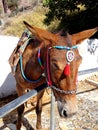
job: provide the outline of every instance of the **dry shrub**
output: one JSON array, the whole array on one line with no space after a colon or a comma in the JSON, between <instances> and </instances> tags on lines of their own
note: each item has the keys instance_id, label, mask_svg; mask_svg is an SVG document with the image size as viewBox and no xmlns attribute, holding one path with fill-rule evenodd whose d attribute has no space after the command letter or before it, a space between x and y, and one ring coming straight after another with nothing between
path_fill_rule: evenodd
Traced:
<instances>
[{"instance_id":1,"label":"dry shrub","mask_svg":"<svg viewBox=\"0 0 98 130\"><path fill-rule=\"evenodd\" d=\"M7 23L6 21L5 27L3 31L4 34L7 35L11 35L20 37L20 36L24 30L25 28L24 24L23 23L24 20L28 22L32 25L36 26L40 28L46 29L51 31L56 28L57 28L58 24L58 22L56 22L56 21L51 24L52 25L46 26L43 22L45 18L45 14L47 10L48 9L42 8L38 8L33 11L29 11L24 13L20 13L16 16L12 18L9 19Z\"/></svg>"}]
</instances>

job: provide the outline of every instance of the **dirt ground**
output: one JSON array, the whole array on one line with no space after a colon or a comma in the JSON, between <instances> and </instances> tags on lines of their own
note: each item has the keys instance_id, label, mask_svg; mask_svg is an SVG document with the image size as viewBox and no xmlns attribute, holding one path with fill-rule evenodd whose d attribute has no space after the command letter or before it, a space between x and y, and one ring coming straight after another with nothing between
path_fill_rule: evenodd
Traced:
<instances>
[{"instance_id":1,"label":"dirt ground","mask_svg":"<svg viewBox=\"0 0 98 130\"><path fill-rule=\"evenodd\" d=\"M86 82L88 81L85 80L83 81L79 81L78 84L78 94L77 92L78 107L79 109L77 114L72 117L64 119L59 116L56 103L55 104L55 130L98 130L98 85L97 87ZM36 102L32 103L32 100L34 101L36 100L36 96L34 99L27 101L27 107L25 107L25 111L24 113L22 130L36 130L36 120L35 107L35 103ZM42 121L42 130L50 130L50 96L51 98L50 90L47 90L43 98L43 104ZM0 130L15 130L15 126L17 117L17 113L15 109L14 111L9 114L3 118L0 119ZM4 105L13 100L18 97L16 96L18 95L12 95L6 98L0 99L0 107L4 106ZM98 82L98 74L96 74L90 77L88 78ZM26 128L24 127L25 125L26 127Z\"/></svg>"}]
</instances>

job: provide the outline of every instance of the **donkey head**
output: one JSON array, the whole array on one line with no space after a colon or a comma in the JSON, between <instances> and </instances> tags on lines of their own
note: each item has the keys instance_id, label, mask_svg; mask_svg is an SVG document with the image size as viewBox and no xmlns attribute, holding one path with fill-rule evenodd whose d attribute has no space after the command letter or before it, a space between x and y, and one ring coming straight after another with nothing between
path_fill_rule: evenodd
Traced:
<instances>
[{"instance_id":1,"label":"donkey head","mask_svg":"<svg viewBox=\"0 0 98 130\"><path fill-rule=\"evenodd\" d=\"M61 116L65 117L73 115L77 110L76 91L76 82L77 78L78 68L82 60L81 56L79 54L77 47L77 45L81 43L83 40L88 38L94 34L98 29L98 28L91 29L87 30L74 34L71 35L67 33L65 34L61 32L57 34L54 34L45 30L40 29L36 27L30 25L26 22L23 23L26 25L26 26L36 38L44 43L46 44L44 45L50 45L50 48L47 49L49 50L48 52L50 63L50 75L53 87L54 85L53 90L54 94L57 101L58 106L58 110Z\"/></svg>"}]
</instances>

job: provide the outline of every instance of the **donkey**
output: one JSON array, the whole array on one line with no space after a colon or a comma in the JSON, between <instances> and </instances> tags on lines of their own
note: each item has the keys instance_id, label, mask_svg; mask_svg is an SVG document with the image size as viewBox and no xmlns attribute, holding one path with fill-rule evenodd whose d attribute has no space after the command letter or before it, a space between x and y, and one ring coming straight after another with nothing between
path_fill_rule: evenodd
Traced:
<instances>
[{"instance_id":1,"label":"donkey","mask_svg":"<svg viewBox=\"0 0 98 130\"><path fill-rule=\"evenodd\" d=\"M77 78L78 68L82 60L82 57L80 56L77 48L80 43L85 39L89 38L95 33L98 31L98 27L80 32L75 34L70 35L70 34L62 32L55 34L54 34L50 32L30 25L26 22L24 20L24 23L27 28L35 38L36 39L30 39L28 44L23 53L20 57L20 62L18 62L15 73L16 85L18 96L20 96L24 94L26 89L34 89L40 86L43 87L47 83L48 86L51 86L52 89L56 99L58 108L59 115L65 118L71 116L76 113L78 109L77 105L76 94L76 82ZM42 102L42 97L44 93L44 90L38 94L36 109L37 119L36 127L40 130L42 126L41 127L41 122ZM18 113L18 118L16 126L16 129L19 130L21 129L22 119L22 115L24 111L24 104L17 109ZM33 81L37 81L38 82L33 82ZM44 72L44 77L43 75Z\"/></svg>"}]
</instances>

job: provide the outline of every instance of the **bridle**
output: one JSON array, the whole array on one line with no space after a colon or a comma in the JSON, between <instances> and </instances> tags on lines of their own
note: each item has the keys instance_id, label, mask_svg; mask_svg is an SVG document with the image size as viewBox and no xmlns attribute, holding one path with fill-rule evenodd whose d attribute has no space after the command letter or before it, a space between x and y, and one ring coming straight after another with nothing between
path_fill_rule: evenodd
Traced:
<instances>
[{"instance_id":1,"label":"bridle","mask_svg":"<svg viewBox=\"0 0 98 130\"><path fill-rule=\"evenodd\" d=\"M53 89L63 94L76 94L76 90L77 92L76 88L74 91L74 89L72 90L68 90L64 91L66 90L61 90L61 89L56 87L53 85L52 84L50 73L50 65L49 67L50 64L49 53L51 49L67 50L66 56L67 54L66 58L69 65L70 65L70 62L73 61L74 57L74 52L71 50L77 49L77 46L68 47L66 46L51 46L53 47L49 47L47 48L46 59L46 66L45 71L46 69L46 75L45 73L46 77L46 78L48 86L49 86ZM69 56L68 52L69 53L73 54L70 56L73 56L68 58L68 54ZM42 63L41 64L42 66Z\"/></svg>"},{"instance_id":2,"label":"bridle","mask_svg":"<svg viewBox=\"0 0 98 130\"><path fill-rule=\"evenodd\" d=\"M57 91L58 92L60 92L62 94L76 94L77 90L78 89L74 90L65 90L67 91L63 90L62 90L52 85L51 88Z\"/></svg>"},{"instance_id":3,"label":"bridle","mask_svg":"<svg viewBox=\"0 0 98 130\"><path fill-rule=\"evenodd\" d=\"M74 53L73 50L78 48L77 47L77 46L68 47L66 46L48 46L46 49L46 60L44 66L43 65L41 61L40 52L41 54L41 46L38 50L38 62L41 67L44 71L45 75L42 74L37 80L31 80L26 77L23 70L22 61L22 55L20 55L20 67L23 78L28 82L35 83L39 82L43 77L45 78L46 76L46 79L48 86L57 91L63 94L76 94L76 90L70 90L64 91L66 90L61 90L61 89L56 87L53 85L52 84L50 73L50 61L49 54L51 49L68 50L67 51L66 56L67 62L70 66L70 62L73 61L74 57ZM28 38L27 40L30 41L28 40L29 38L29 36Z\"/></svg>"}]
</instances>

